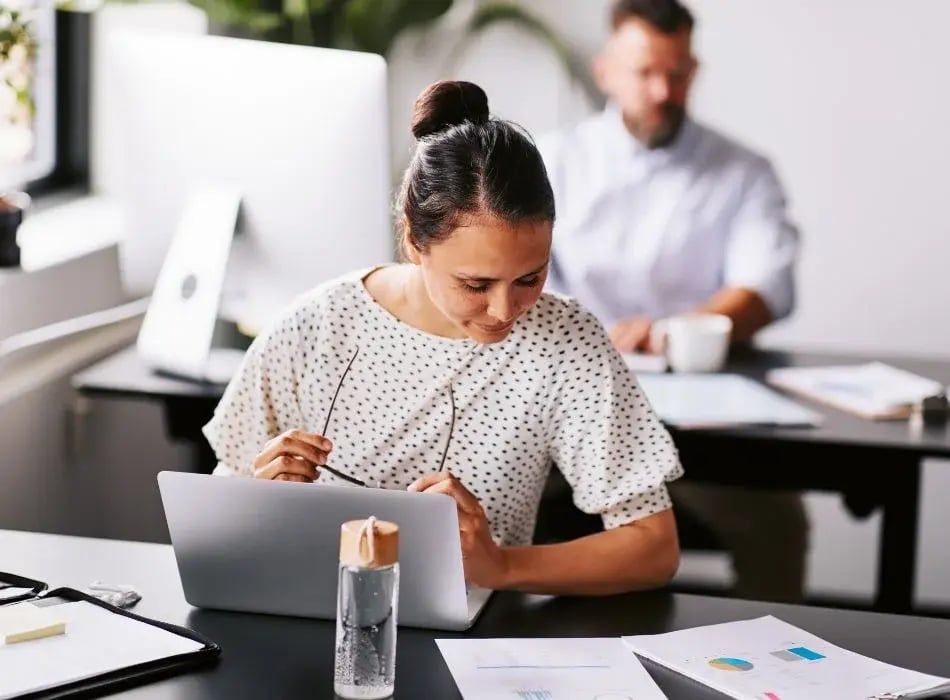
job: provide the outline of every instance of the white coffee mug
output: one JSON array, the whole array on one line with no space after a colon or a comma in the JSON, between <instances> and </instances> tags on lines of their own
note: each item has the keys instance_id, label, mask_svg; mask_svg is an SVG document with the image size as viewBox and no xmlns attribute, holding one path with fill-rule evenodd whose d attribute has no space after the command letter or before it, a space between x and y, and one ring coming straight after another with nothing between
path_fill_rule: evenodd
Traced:
<instances>
[{"instance_id":1,"label":"white coffee mug","mask_svg":"<svg viewBox=\"0 0 950 700\"><path fill-rule=\"evenodd\" d=\"M673 371L687 373L716 372L722 369L727 358L733 324L729 317L721 314L705 314L697 313L679 315L658 321L654 324L653 333L658 338L663 337L662 343L669 365Z\"/></svg>"}]
</instances>

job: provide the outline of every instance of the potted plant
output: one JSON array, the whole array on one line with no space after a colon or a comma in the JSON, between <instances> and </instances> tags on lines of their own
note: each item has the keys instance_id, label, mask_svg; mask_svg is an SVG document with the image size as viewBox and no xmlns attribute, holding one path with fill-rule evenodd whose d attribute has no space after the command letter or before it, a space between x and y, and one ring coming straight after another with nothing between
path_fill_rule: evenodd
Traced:
<instances>
[{"instance_id":1,"label":"potted plant","mask_svg":"<svg viewBox=\"0 0 950 700\"><path fill-rule=\"evenodd\" d=\"M455 0L187 0L193 5L206 11L213 33L299 44L374 52L386 56L400 33L407 29L428 24L445 15L455 5ZM457 44L452 61L456 60L467 43L479 33L496 24L513 23L536 35L552 47L568 72L595 102L600 98L586 70L568 44L542 21L518 3L503 1L474 4L461 41Z\"/></svg>"},{"instance_id":2,"label":"potted plant","mask_svg":"<svg viewBox=\"0 0 950 700\"><path fill-rule=\"evenodd\" d=\"M206 11L213 33L298 44L369 51L385 55L398 34L407 28L428 23L442 16L453 5L453 0L188 0L192 4Z\"/></svg>"},{"instance_id":3,"label":"potted plant","mask_svg":"<svg viewBox=\"0 0 950 700\"><path fill-rule=\"evenodd\" d=\"M11 192L9 193L0 193L0 268L7 267L18 267L20 263L20 251L16 238L18 228L22 221L24 214L30 203L30 197L24 192Z\"/></svg>"},{"instance_id":4,"label":"potted plant","mask_svg":"<svg viewBox=\"0 0 950 700\"><path fill-rule=\"evenodd\" d=\"M32 92L36 61L37 42L30 5L25 0L0 0L0 169L22 164L34 149L33 119L36 111Z\"/></svg>"}]
</instances>

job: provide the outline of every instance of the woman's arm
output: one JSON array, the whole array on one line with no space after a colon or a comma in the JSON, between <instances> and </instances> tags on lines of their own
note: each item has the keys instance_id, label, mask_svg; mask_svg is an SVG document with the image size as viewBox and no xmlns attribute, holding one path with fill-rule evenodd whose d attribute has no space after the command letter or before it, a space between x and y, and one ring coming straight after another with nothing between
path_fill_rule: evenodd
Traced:
<instances>
[{"instance_id":1,"label":"woman's arm","mask_svg":"<svg viewBox=\"0 0 950 700\"><path fill-rule=\"evenodd\" d=\"M555 545L506 551L511 585L519 589L598 594L664 585L676 571L679 559L676 528L665 483L682 475L677 451L669 434L652 410L648 399L617 352L613 350L600 321L573 301L563 325L571 330L564 340L562 358L554 369L548 406L550 416L547 428L549 456L572 489L572 501L581 512L601 515L607 532Z\"/></svg>"},{"instance_id":2,"label":"woman's arm","mask_svg":"<svg viewBox=\"0 0 950 700\"><path fill-rule=\"evenodd\" d=\"M636 521L599 533L557 544L501 548L505 562L502 588L542 593L569 595L603 595L658 587L668 583L679 566L679 550L675 521L671 510L666 510Z\"/></svg>"},{"instance_id":3,"label":"woman's arm","mask_svg":"<svg viewBox=\"0 0 950 700\"><path fill-rule=\"evenodd\" d=\"M496 590L511 589L535 593L571 595L603 595L660 586L668 582L678 567L679 553L675 522L670 509L604 532L560 544L517 547L500 547L493 541L485 511L476 497L449 472L426 475L412 484L408 490L449 495L457 501L463 562L466 580L475 585Z\"/></svg>"}]
</instances>

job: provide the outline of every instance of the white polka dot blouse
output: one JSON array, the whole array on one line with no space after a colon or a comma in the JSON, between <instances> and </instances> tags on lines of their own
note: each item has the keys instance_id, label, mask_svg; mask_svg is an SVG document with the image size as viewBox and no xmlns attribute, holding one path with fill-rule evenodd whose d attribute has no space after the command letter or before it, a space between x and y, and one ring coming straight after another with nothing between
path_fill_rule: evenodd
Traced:
<instances>
[{"instance_id":1,"label":"white polka dot blouse","mask_svg":"<svg viewBox=\"0 0 950 700\"><path fill-rule=\"evenodd\" d=\"M215 474L251 476L254 459L268 440L291 428L319 434L327 423L326 435L334 446L327 463L374 486L402 490L419 477L443 468L456 476L480 500L487 513L494 539L501 545L530 544L541 494L552 463L560 469L573 490L573 502L584 512L601 515L607 529L663 511L671 506L665 483L682 475L676 449L623 360L613 349L599 321L570 298L546 293L517 321L506 340L492 345L433 336L398 320L373 299L362 282L368 270L331 281L300 297L268 331L255 339L204 432L219 461ZM324 470L318 482L347 484Z\"/></svg>"}]
</instances>

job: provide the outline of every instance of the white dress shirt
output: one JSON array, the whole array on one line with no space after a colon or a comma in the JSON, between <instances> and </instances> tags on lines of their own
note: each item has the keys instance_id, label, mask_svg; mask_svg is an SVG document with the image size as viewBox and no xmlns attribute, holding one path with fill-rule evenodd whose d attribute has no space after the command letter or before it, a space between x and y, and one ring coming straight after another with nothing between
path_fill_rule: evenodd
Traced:
<instances>
[{"instance_id":1,"label":"white dress shirt","mask_svg":"<svg viewBox=\"0 0 950 700\"><path fill-rule=\"evenodd\" d=\"M540 139L539 144L556 198L556 218L549 289L574 296L609 328L618 321L640 315L658 318L692 309L708 300L722 287L747 287L757 292L767 304L775 320L790 314L794 301L793 269L798 247L798 232L786 215L784 194L769 161L689 118L670 147L646 149L625 129L619 109L610 107L570 129Z\"/></svg>"}]
</instances>

